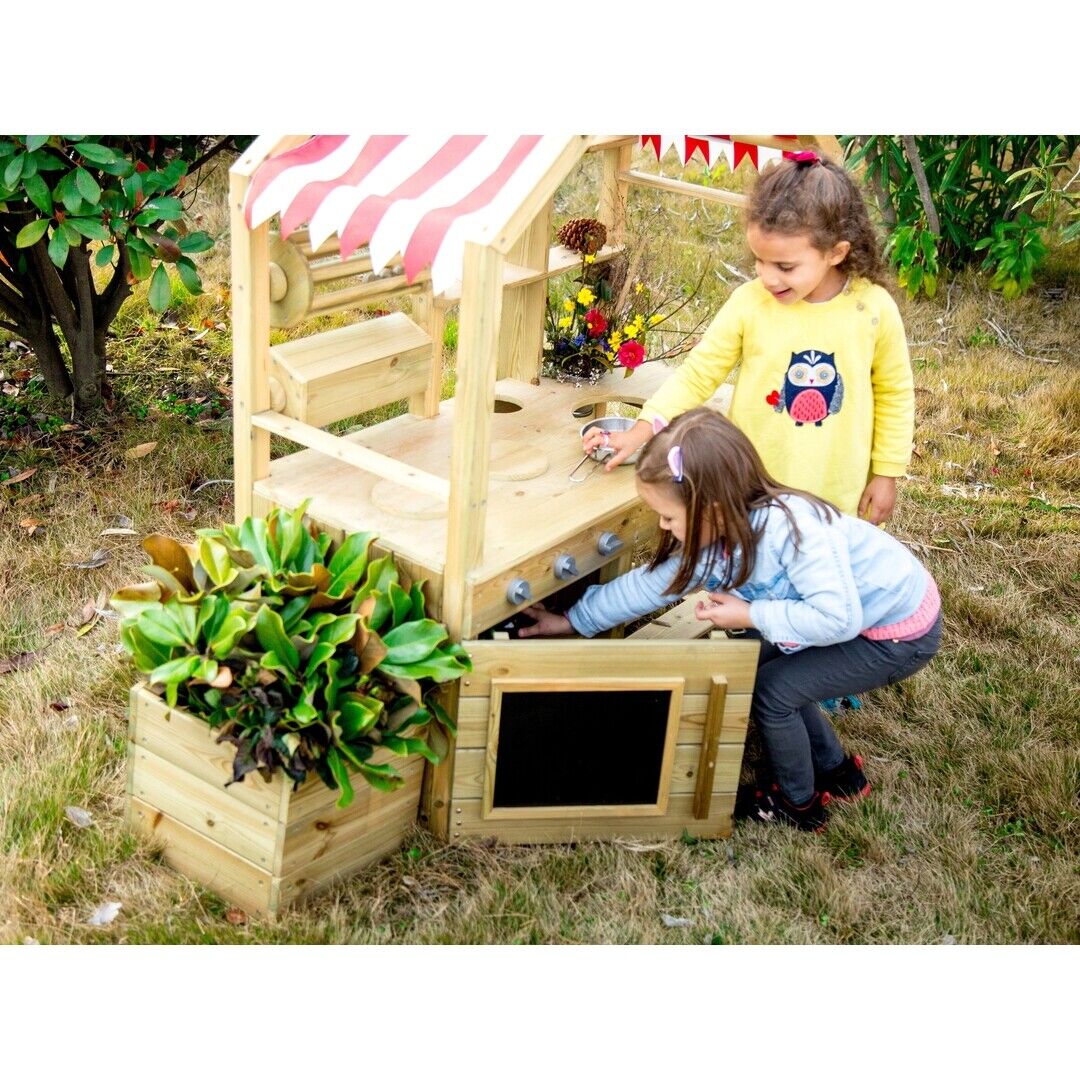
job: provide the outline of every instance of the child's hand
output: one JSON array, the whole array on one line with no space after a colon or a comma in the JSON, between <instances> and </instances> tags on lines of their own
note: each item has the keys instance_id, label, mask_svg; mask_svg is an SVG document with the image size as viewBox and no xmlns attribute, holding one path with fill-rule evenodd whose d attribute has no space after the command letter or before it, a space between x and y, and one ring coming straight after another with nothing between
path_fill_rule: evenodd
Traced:
<instances>
[{"instance_id":1,"label":"child's hand","mask_svg":"<svg viewBox=\"0 0 1080 1080\"><path fill-rule=\"evenodd\" d=\"M894 477L874 476L867 485L861 497L858 509L859 516L867 520L874 525L879 525L891 519L896 499L896 481Z\"/></svg>"},{"instance_id":2,"label":"child's hand","mask_svg":"<svg viewBox=\"0 0 1080 1080\"><path fill-rule=\"evenodd\" d=\"M574 628L566 616L547 611L540 602L524 609L524 613L536 620L535 625L523 627L518 630L519 638L535 636L569 636L575 633Z\"/></svg>"},{"instance_id":3,"label":"child's hand","mask_svg":"<svg viewBox=\"0 0 1080 1080\"><path fill-rule=\"evenodd\" d=\"M606 432L595 428L590 430L583 439L583 452L590 452L598 447L614 449L616 453L604 462L604 471L610 471L622 463L628 457L647 442L652 435L652 426L644 421L638 421L632 428L625 432Z\"/></svg>"},{"instance_id":4,"label":"child's hand","mask_svg":"<svg viewBox=\"0 0 1080 1080\"><path fill-rule=\"evenodd\" d=\"M695 615L699 620L710 621L719 629L748 629L754 627L750 615L750 603L732 594L708 593L710 604L700 600L695 607Z\"/></svg>"}]
</instances>

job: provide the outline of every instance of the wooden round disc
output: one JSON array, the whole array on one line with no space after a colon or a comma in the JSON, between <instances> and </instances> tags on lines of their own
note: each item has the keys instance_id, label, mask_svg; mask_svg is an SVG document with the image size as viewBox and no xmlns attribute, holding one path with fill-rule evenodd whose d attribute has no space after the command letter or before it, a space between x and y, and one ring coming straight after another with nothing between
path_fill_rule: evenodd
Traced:
<instances>
[{"instance_id":1,"label":"wooden round disc","mask_svg":"<svg viewBox=\"0 0 1080 1080\"><path fill-rule=\"evenodd\" d=\"M371 492L372 503L380 510L400 517L418 520L431 520L447 516L447 504L437 497L418 492L411 491L386 478L376 483Z\"/></svg>"},{"instance_id":2,"label":"wooden round disc","mask_svg":"<svg viewBox=\"0 0 1080 1080\"><path fill-rule=\"evenodd\" d=\"M503 480L526 480L542 475L547 471L549 464L547 456L540 450L516 440L506 439L494 440L492 445L490 474L492 478Z\"/></svg>"}]
</instances>

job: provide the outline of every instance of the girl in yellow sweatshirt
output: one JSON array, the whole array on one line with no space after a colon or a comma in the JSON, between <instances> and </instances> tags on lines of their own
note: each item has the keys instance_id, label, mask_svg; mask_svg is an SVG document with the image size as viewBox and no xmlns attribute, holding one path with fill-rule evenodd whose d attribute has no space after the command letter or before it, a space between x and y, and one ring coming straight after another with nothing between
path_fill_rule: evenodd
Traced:
<instances>
[{"instance_id":1,"label":"girl in yellow sweatshirt","mask_svg":"<svg viewBox=\"0 0 1080 1080\"><path fill-rule=\"evenodd\" d=\"M843 168L805 150L758 179L747 212L747 242L755 257L757 278L736 289L682 365L643 407L637 424L626 433L590 432L584 449L606 444L616 451L605 467L611 470L679 414L707 401L740 361L729 417L751 439L766 468L781 484L806 490L878 525L891 517L896 495L896 478L905 474L910 458L914 418L913 379L902 322L895 303L884 287L878 244L859 190Z\"/></svg>"}]
</instances>

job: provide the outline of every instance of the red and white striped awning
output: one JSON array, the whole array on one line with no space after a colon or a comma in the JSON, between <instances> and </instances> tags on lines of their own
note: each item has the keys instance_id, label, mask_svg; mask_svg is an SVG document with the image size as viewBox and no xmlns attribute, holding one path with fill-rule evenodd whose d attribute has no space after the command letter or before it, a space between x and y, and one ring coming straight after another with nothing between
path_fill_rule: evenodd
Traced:
<instances>
[{"instance_id":1,"label":"red and white striped awning","mask_svg":"<svg viewBox=\"0 0 1080 1080\"><path fill-rule=\"evenodd\" d=\"M320 135L263 162L254 172L245 203L247 225L254 229L279 214L283 237L307 222L314 249L337 233L343 258L366 244L376 273L400 257L410 283L423 268L430 266L433 290L441 294L461 279L465 242L483 241L506 223L567 147L567 136L507 135ZM701 152L707 164L724 154L734 168L747 155L758 168L783 152L731 140L728 136L674 136L642 135L641 146L651 145L658 156L673 142L685 163L694 152Z\"/></svg>"},{"instance_id":2,"label":"red and white striped awning","mask_svg":"<svg viewBox=\"0 0 1080 1080\"><path fill-rule=\"evenodd\" d=\"M730 135L641 135L641 148L651 147L659 160L670 147L675 147L684 166L695 153L700 153L706 165L710 166L721 156L725 158L730 168L735 169L745 159L749 159L756 169L760 169L770 162L786 157L799 150L799 145L794 142L795 136L774 136L778 139L791 138L793 142L792 151L784 151L751 143L734 140Z\"/></svg>"},{"instance_id":3,"label":"red and white striped awning","mask_svg":"<svg viewBox=\"0 0 1080 1080\"><path fill-rule=\"evenodd\" d=\"M313 137L296 148L266 160L253 174L245 205L247 224L253 229L279 213L283 237L307 222L312 246L317 248L335 233L340 237L342 258L366 244L376 273L400 256L408 281L430 265L433 289L439 294L461 279L465 242L479 241L504 224L538 184L567 145L566 136L506 135L354 135Z\"/></svg>"}]
</instances>

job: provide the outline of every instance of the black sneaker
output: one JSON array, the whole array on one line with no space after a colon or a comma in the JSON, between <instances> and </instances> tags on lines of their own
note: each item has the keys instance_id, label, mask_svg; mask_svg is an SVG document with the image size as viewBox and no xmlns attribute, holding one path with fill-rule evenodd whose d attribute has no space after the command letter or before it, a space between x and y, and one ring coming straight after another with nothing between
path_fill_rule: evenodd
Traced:
<instances>
[{"instance_id":1,"label":"black sneaker","mask_svg":"<svg viewBox=\"0 0 1080 1080\"><path fill-rule=\"evenodd\" d=\"M828 818L827 806L831 798L828 792L815 792L811 800L802 806L795 806L782 795L777 785L773 784L769 791L751 786L741 786L737 793L734 814L735 818L771 823L778 822L806 831L822 832L825 828Z\"/></svg>"},{"instance_id":2,"label":"black sneaker","mask_svg":"<svg viewBox=\"0 0 1080 1080\"><path fill-rule=\"evenodd\" d=\"M869 794L871 790L871 784L862 770L863 760L860 755L849 756L836 768L826 773L817 775L815 780L820 790L829 794L832 798L844 801L854 801Z\"/></svg>"}]
</instances>

